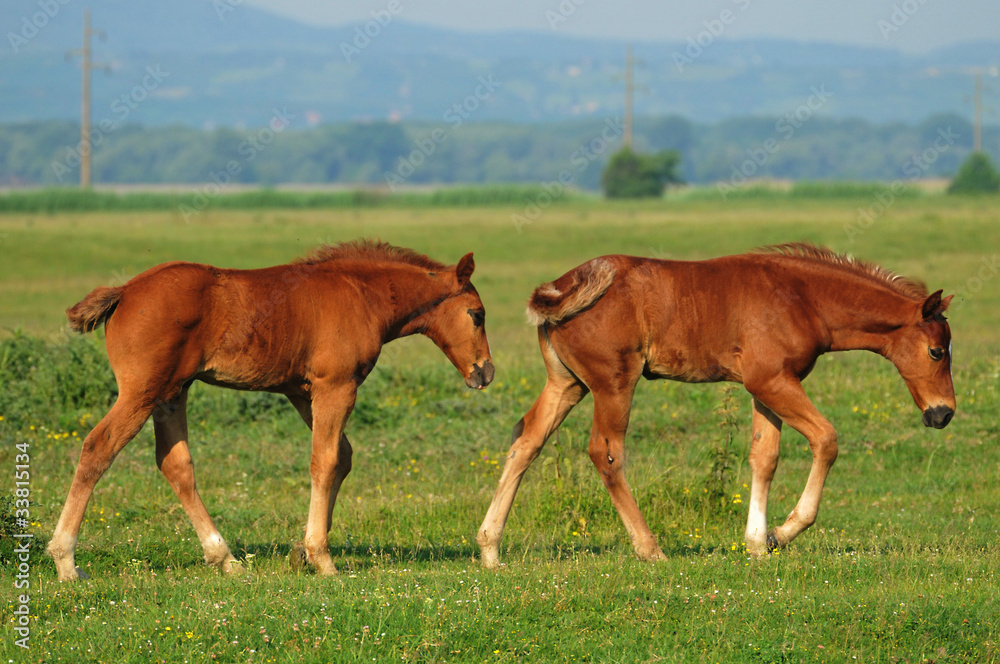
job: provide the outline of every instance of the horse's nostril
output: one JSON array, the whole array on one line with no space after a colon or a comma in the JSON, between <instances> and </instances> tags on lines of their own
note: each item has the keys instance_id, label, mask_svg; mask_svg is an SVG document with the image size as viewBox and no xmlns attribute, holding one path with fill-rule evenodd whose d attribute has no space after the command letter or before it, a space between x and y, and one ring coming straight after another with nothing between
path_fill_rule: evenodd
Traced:
<instances>
[{"instance_id":1,"label":"horse's nostril","mask_svg":"<svg viewBox=\"0 0 1000 664\"><path fill-rule=\"evenodd\" d=\"M946 406L937 406L923 411L923 422L925 426L941 429L947 426L953 418L954 410Z\"/></svg>"}]
</instances>

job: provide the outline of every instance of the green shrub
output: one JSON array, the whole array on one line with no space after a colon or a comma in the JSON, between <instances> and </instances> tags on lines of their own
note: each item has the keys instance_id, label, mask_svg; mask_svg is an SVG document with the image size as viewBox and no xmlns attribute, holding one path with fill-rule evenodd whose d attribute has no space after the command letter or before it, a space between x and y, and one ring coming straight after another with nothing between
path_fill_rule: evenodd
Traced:
<instances>
[{"instance_id":1,"label":"green shrub","mask_svg":"<svg viewBox=\"0 0 1000 664\"><path fill-rule=\"evenodd\" d=\"M54 341L15 332L14 336L0 341L0 385L5 386L0 392L0 413L11 427L24 428L34 425L67 430L79 428L75 421L84 413L90 413L94 417L101 417L117 397L117 385L107 360L102 339L97 336L65 336Z\"/></svg>"},{"instance_id":2,"label":"green shrub","mask_svg":"<svg viewBox=\"0 0 1000 664\"><path fill-rule=\"evenodd\" d=\"M627 146L611 156L601 178L602 187L607 198L646 198L662 196L666 184L682 182L677 172L680 162L680 154L676 151L662 151L652 155L642 155L634 152Z\"/></svg>"},{"instance_id":3,"label":"green shrub","mask_svg":"<svg viewBox=\"0 0 1000 664\"><path fill-rule=\"evenodd\" d=\"M981 152L974 152L962 165L949 187L947 192L957 194L996 193L1000 188L1000 175L987 155Z\"/></svg>"}]
</instances>

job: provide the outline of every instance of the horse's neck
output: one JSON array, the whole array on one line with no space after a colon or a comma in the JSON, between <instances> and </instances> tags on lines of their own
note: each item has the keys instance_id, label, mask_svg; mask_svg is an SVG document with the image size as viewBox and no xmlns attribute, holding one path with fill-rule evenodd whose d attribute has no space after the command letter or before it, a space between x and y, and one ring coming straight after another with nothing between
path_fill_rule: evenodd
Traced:
<instances>
[{"instance_id":1,"label":"horse's neck","mask_svg":"<svg viewBox=\"0 0 1000 664\"><path fill-rule=\"evenodd\" d=\"M414 325L414 321L429 310L436 303L445 297L446 290L442 282L420 271L405 269L388 269L384 274L391 306L386 320L387 340L409 335L421 331Z\"/></svg>"},{"instance_id":2,"label":"horse's neck","mask_svg":"<svg viewBox=\"0 0 1000 664\"><path fill-rule=\"evenodd\" d=\"M835 285L830 284L815 290L813 303L831 337L831 350L868 350L884 355L890 340L890 332L909 323L913 310L913 303L906 297L880 286L860 281L856 284Z\"/></svg>"}]
</instances>

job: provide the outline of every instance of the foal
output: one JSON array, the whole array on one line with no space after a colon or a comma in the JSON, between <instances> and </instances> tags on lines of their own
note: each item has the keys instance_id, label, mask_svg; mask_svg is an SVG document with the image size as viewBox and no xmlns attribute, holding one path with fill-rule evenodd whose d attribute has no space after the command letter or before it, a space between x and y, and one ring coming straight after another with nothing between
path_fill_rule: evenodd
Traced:
<instances>
[{"instance_id":1,"label":"foal","mask_svg":"<svg viewBox=\"0 0 1000 664\"><path fill-rule=\"evenodd\" d=\"M594 413L589 452L641 560L664 558L630 491L624 475L624 442L634 390L639 377L695 382L732 381L742 383L753 398L751 456L752 485L746 533L746 547L755 556L786 545L815 521L826 476L837 456L837 433L808 398L801 384L823 352L860 349L876 352L894 363L923 415L923 424L941 429L951 420L956 405L951 372L951 333L943 314L951 299L883 269L809 244L789 244L740 255L695 262L665 261L616 255L597 258L536 289L528 304L528 316L536 326L548 378L540 397L513 429L512 444L496 492L477 537L484 567L499 565L499 542L521 478L550 435L588 391L594 394ZM778 459L779 438L783 422L806 436L813 455L812 467L800 500L783 525L767 532L767 497Z\"/></svg>"},{"instance_id":2,"label":"foal","mask_svg":"<svg viewBox=\"0 0 1000 664\"><path fill-rule=\"evenodd\" d=\"M311 496L303 543L304 557L322 574L336 573L327 547L332 511L340 486L351 468L352 449L344 431L359 386L371 372L385 343L417 332L429 336L459 370L470 388L483 389L495 375L485 329L485 309L470 279L475 266L471 252L451 268L412 251L382 243L363 241L319 248L312 256L289 265L253 270L231 270L177 261L154 267L118 288L99 288L66 312L73 329L86 333L105 323L107 353L120 390L115 405L86 437L69 494L48 548L61 580L74 580L82 573L74 564L75 547L84 511L96 484L118 453L153 414L157 464L181 502L201 541L206 562L230 572L235 561L198 495L188 443L186 404L188 389L195 380L238 389L285 394L312 431Z\"/></svg>"}]
</instances>

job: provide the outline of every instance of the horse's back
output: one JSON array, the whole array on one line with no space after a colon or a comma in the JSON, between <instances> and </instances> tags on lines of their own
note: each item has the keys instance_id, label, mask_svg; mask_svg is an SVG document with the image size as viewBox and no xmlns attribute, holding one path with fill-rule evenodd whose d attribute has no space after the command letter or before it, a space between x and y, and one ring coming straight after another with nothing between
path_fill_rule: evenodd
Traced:
<instances>
[{"instance_id":1,"label":"horse's back","mask_svg":"<svg viewBox=\"0 0 1000 664\"><path fill-rule=\"evenodd\" d=\"M611 358L641 356L646 378L669 378L690 382L741 381L746 347L758 345L761 330L774 330L790 324L795 315L784 302L775 303L775 289L795 289L772 258L749 255L728 256L700 261L677 261L609 254L585 263L552 283L557 288L567 288L596 263L614 267L615 279L599 299L575 316L549 328L549 335L561 355L589 356L596 352Z\"/></svg>"}]
</instances>

